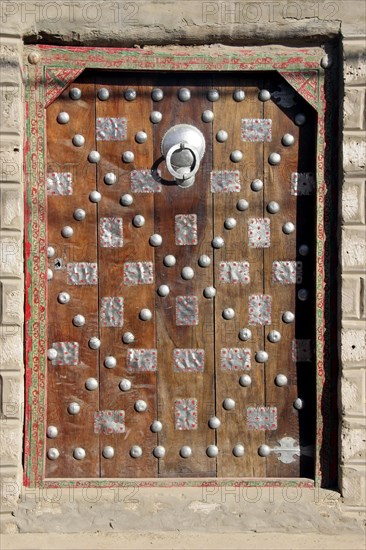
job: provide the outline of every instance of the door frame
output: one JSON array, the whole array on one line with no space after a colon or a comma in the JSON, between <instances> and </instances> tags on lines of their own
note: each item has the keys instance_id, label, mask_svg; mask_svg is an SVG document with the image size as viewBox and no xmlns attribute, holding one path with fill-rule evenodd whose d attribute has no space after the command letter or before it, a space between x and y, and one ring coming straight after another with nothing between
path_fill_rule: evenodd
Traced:
<instances>
[{"instance_id":1,"label":"door frame","mask_svg":"<svg viewBox=\"0 0 366 550\"><path fill-rule=\"evenodd\" d=\"M121 48L60 47L44 45L24 47L25 103L26 127L24 155L25 183L25 266L26 320L25 328L26 368L24 485L30 487L60 487L167 486L216 486L223 483L238 486L296 486L300 487L329 486L334 482L337 460L337 401L335 393L337 386L337 323L333 313L336 294L336 280L332 275L335 260L330 251L330 244L336 250L336 233L333 229L338 217L335 209L337 176L331 168L337 160L334 133L337 122L337 109L334 109L333 98L337 96L337 89L324 60L324 51L320 48L249 48L222 46L151 48L141 49ZM266 478L210 479L188 478L176 480L166 479L87 479L44 479L45 443L47 315L47 239L46 152L45 109L85 69L103 69L127 71L181 71L185 72L248 71L276 71L317 111L316 196L316 302L315 306L316 362L316 406L315 479L276 479ZM332 109L326 110L327 98L332 98Z\"/></svg>"}]
</instances>

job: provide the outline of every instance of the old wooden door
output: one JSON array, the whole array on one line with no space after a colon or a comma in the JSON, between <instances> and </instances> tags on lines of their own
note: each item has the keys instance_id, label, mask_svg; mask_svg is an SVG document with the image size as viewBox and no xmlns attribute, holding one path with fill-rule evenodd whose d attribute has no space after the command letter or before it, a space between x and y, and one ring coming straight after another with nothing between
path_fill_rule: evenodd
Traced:
<instances>
[{"instance_id":1,"label":"old wooden door","mask_svg":"<svg viewBox=\"0 0 366 550\"><path fill-rule=\"evenodd\" d=\"M310 107L278 76L256 73L238 75L101 73L96 76L86 73L47 108L49 284L48 288L47 477L192 477L205 476L276 477L313 476L312 446L315 432L314 303L314 216L315 116ZM191 188L179 187L167 169L160 145L167 130L178 124L189 124L203 132L206 150Z\"/></svg>"}]
</instances>

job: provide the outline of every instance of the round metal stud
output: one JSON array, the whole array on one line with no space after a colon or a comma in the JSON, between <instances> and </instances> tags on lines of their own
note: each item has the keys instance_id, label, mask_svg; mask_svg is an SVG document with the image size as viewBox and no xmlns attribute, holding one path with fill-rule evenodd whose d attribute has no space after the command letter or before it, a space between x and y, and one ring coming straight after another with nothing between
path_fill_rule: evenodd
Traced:
<instances>
[{"instance_id":1,"label":"round metal stud","mask_svg":"<svg viewBox=\"0 0 366 550\"><path fill-rule=\"evenodd\" d=\"M57 350L53 348L49 348L47 352L47 358L50 360L55 360L57 357Z\"/></svg>"},{"instance_id":2,"label":"round metal stud","mask_svg":"<svg viewBox=\"0 0 366 550\"><path fill-rule=\"evenodd\" d=\"M99 203L102 197L101 193L95 190L89 194L89 200L94 203Z\"/></svg>"},{"instance_id":3,"label":"round metal stud","mask_svg":"<svg viewBox=\"0 0 366 550\"><path fill-rule=\"evenodd\" d=\"M142 131L138 131L135 135L135 141L140 144L144 143L146 142L148 137L146 132Z\"/></svg>"},{"instance_id":4,"label":"round metal stud","mask_svg":"<svg viewBox=\"0 0 366 550\"><path fill-rule=\"evenodd\" d=\"M293 312L289 311L285 311L282 316L282 321L288 324L294 322L295 318L295 316Z\"/></svg>"},{"instance_id":5,"label":"round metal stud","mask_svg":"<svg viewBox=\"0 0 366 550\"><path fill-rule=\"evenodd\" d=\"M57 122L60 124L66 124L69 122L70 118L69 114L66 112L60 112L57 117Z\"/></svg>"},{"instance_id":6,"label":"round metal stud","mask_svg":"<svg viewBox=\"0 0 366 550\"><path fill-rule=\"evenodd\" d=\"M85 219L86 215L86 214L85 210L79 208L75 210L73 214L74 219L78 221L82 221Z\"/></svg>"},{"instance_id":7,"label":"round metal stud","mask_svg":"<svg viewBox=\"0 0 366 550\"><path fill-rule=\"evenodd\" d=\"M244 374L240 376L239 380L239 384L243 387L248 387L250 386L252 382L251 378L248 374Z\"/></svg>"},{"instance_id":8,"label":"round metal stud","mask_svg":"<svg viewBox=\"0 0 366 550\"><path fill-rule=\"evenodd\" d=\"M161 422L158 420L154 420L151 425L150 428L150 429L153 433L157 433L161 431L162 431L163 426Z\"/></svg>"},{"instance_id":9,"label":"round metal stud","mask_svg":"<svg viewBox=\"0 0 366 550\"><path fill-rule=\"evenodd\" d=\"M235 150L231 152L230 157L231 161L235 163L236 163L240 162L243 158L243 155L241 151L239 150Z\"/></svg>"},{"instance_id":10,"label":"round metal stud","mask_svg":"<svg viewBox=\"0 0 366 550\"><path fill-rule=\"evenodd\" d=\"M279 331L273 330L271 331L270 331L267 337L268 339L271 343L278 343L281 339L281 335Z\"/></svg>"},{"instance_id":11,"label":"round metal stud","mask_svg":"<svg viewBox=\"0 0 366 550\"><path fill-rule=\"evenodd\" d=\"M226 219L224 223L224 227L229 230L230 230L236 227L237 223L237 222L235 219L235 218L230 217Z\"/></svg>"},{"instance_id":12,"label":"round metal stud","mask_svg":"<svg viewBox=\"0 0 366 550\"><path fill-rule=\"evenodd\" d=\"M286 386L288 382L288 381L287 377L283 374L278 374L275 378L275 382L276 386L281 387Z\"/></svg>"},{"instance_id":13,"label":"round metal stud","mask_svg":"<svg viewBox=\"0 0 366 550\"><path fill-rule=\"evenodd\" d=\"M281 140L283 145L287 147L290 146L292 146L294 144L295 140L294 136L291 134L287 133L283 135L282 140Z\"/></svg>"},{"instance_id":14,"label":"round metal stud","mask_svg":"<svg viewBox=\"0 0 366 550\"><path fill-rule=\"evenodd\" d=\"M53 279L53 272L52 270L48 268L47 271L47 280L49 280L49 281Z\"/></svg>"},{"instance_id":15,"label":"round metal stud","mask_svg":"<svg viewBox=\"0 0 366 550\"><path fill-rule=\"evenodd\" d=\"M77 460L82 460L85 458L86 454L85 450L81 447L78 447L74 449L73 453L73 457Z\"/></svg>"},{"instance_id":16,"label":"round metal stud","mask_svg":"<svg viewBox=\"0 0 366 550\"><path fill-rule=\"evenodd\" d=\"M241 199L237 202L236 207L239 211L244 211L248 209L249 207L249 203L248 201L244 199Z\"/></svg>"},{"instance_id":17,"label":"round metal stud","mask_svg":"<svg viewBox=\"0 0 366 550\"><path fill-rule=\"evenodd\" d=\"M78 88L72 88L69 93L70 98L73 100L78 100L81 98L82 94L80 89Z\"/></svg>"},{"instance_id":18,"label":"round metal stud","mask_svg":"<svg viewBox=\"0 0 366 550\"><path fill-rule=\"evenodd\" d=\"M171 267L175 266L176 262L176 259L174 255L167 255L166 257L165 255L163 262L166 267Z\"/></svg>"},{"instance_id":19,"label":"round metal stud","mask_svg":"<svg viewBox=\"0 0 366 550\"><path fill-rule=\"evenodd\" d=\"M69 414L74 415L78 414L80 411L81 407L80 407L79 403L75 402L73 402L69 404L67 408Z\"/></svg>"},{"instance_id":20,"label":"round metal stud","mask_svg":"<svg viewBox=\"0 0 366 550\"><path fill-rule=\"evenodd\" d=\"M302 113L298 113L295 117L295 124L299 126L301 126L305 124L306 122L306 116Z\"/></svg>"},{"instance_id":21,"label":"round metal stud","mask_svg":"<svg viewBox=\"0 0 366 550\"><path fill-rule=\"evenodd\" d=\"M104 360L104 364L106 368L111 369L111 368L115 368L117 364L117 361L115 357L111 356L107 356Z\"/></svg>"},{"instance_id":22,"label":"round metal stud","mask_svg":"<svg viewBox=\"0 0 366 550\"><path fill-rule=\"evenodd\" d=\"M132 386L132 384L130 380L126 379L121 379L120 384L119 382L119 387L121 391L126 392L130 390Z\"/></svg>"},{"instance_id":23,"label":"round metal stud","mask_svg":"<svg viewBox=\"0 0 366 550\"><path fill-rule=\"evenodd\" d=\"M169 287L166 285L161 285L157 290L158 295L162 297L167 297L165 296L169 295L170 291Z\"/></svg>"},{"instance_id":24,"label":"round metal stud","mask_svg":"<svg viewBox=\"0 0 366 550\"><path fill-rule=\"evenodd\" d=\"M192 449L188 446L184 445L186 446L181 447L180 452L180 456L183 458L188 458L192 456Z\"/></svg>"},{"instance_id":25,"label":"round metal stud","mask_svg":"<svg viewBox=\"0 0 366 550\"><path fill-rule=\"evenodd\" d=\"M102 451L102 456L107 459L110 459L114 457L115 452L113 447L111 446L105 446Z\"/></svg>"},{"instance_id":26,"label":"round metal stud","mask_svg":"<svg viewBox=\"0 0 366 550\"><path fill-rule=\"evenodd\" d=\"M212 122L214 119L214 113L210 110L205 110L202 114L202 118L203 122L207 122L205 123Z\"/></svg>"},{"instance_id":27,"label":"round metal stud","mask_svg":"<svg viewBox=\"0 0 366 550\"><path fill-rule=\"evenodd\" d=\"M75 327L80 327L84 326L86 321L84 316L80 314L78 314L74 316L72 321Z\"/></svg>"},{"instance_id":28,"label":"round metal stud","mask_svg":"<svg viewBox=\"0 0 366 550\"><path fill-rule=\"evenodd\" d=\"M116 183L117 181L117 175L112 172L108 172L110 173L105 174L104 179L105 184L110 185L112 185Z\"/></svg>"},{"instance_id":29,"label":"round metal stud","mask_svg":"<svg viewBox=\"0 0 366 550\"><path fill-rule=\"evenodd\" d=\"M255 355L255 360L259 363L263 363L267 362L269 357L267 352L263 350L259 350L261 351L257 351Z\"/></svg>"},{"instance_id":30,"label":"round metal stud","mask_svg":"<svg viewBox=\"0 0 366 550\"><path fill-rule=\"evenodd\" d=\"M209 256L207 255L201 255L199 259L198 260L198 265L201 267L205 267L203 268L210 266L211 262L211 260Z\"/></svg>"},{"instance_id":31,"label":"round metal stud","mask_svg":"<svg viewBox=\"0 0 366 550\"><path fill-rule=\"evenodd\" d=\"M271 450L269 446L265 444L263 444L258 448L258 452L259 456L264 457L268 457L271 451Z\"/></svg>"},{"instance_id":32,"label":"round metal stud","mask_svg":"<svg viewBox=\"0 0 366 550\"><path fill-rule=\"evenodd\" d=\"M218 429L221 425L221 421L215 416L214 416L209 419L208 424L211 429Z\"/></svg>"},{"instance_id":33,"label":"round metal stud","mask_svg":"<svg viewBox=\"0 0 366 550\"><path fill-rule=\"evenodd\" d=\"M303 288L298 291L297 296L300 301L306 301L308 299L309 295L309 293L307 289L306 289Z\"/></svg>"},{"instance_id":34,"label":"round metal stud","mask_svg":"<svg viewBox=\"0 0 366 550\"><path fill-rule=\"evenodd\" d=\"M101 157L99 152L94 150L90 151L90 152L88 156L88 161L92 163L97 163L99 162Z\"/></svg>"},{"instance_id":35,"label":"round metal stud","mask_svg":"<svg viewBox=\"0 0 366 550\"><path fill-rule=\"evenodd\" d=\"M153 455L157 458L162 458L164 457L166 452L164 447L160 445L156 447L155 447L153 451Z\"/></svg>"},{"instance_id":36,"label":"round metal stud","mask_svg":"<svg viewBox=\"0 0 366 550\"><path fill-rule=\"evenodd\" d=\"M235 407L235 400L234 400L231 398L225 398L223 402L223 408L226 410L233 410Z\"/></svg>"},{"instance_id":37,"label":"round metal stud","mask_svg":"<svg viewBox=\"0 0 366 550\"><path fill-rule=\"evenodd\" d=\"M235 457L240 457L244 456L245 452L245 449L243 445L241 444L236 444L233 448L232 452Z\"/></svg>"},{"instance_id":38,"label":"round metal stud","mask_svg":"<svg viewBox=\"0 0 366 550\"><path fill-rule=\"evenodd\" d=\"M158 111L152 111L150 115L150 121L155 124L161 122L162 118L162 113Z\"/></svg>"},{"instance_id":39,"label":"round metal stud","mask_svg":"<svg viewBox=\"0 0 366 550\"><path fill-rule=\"evenodd\" d=\"M326 54L321 58L320 65L323 69L327 69L327 68L331 67L332 63L332 60L328 54Z\"/></svg>"},{"instance_id":40,"label":"round metal stud","mask_svg":"<svg viewBox=\"0 0 366 550\"><path fill-rule=\"evenodd\" d=\"M57 437L58 435L58 429L56 426L52 425L51 425L47 427L47 437L51 439L53 439Z\"/></svg>"},{"instance_id":41,"label":"round metal stud","mask_svg":"<svg viewBox=\"0 0 366 550\"><path fill-rule=\"evenodd\" d=\"M49 448L47 452L47 457L51 460L56 460L59 458L60 454L57 448Z\"/></svg>"},{"instance_id":42,"label":"round metal stud","mask_svg":"<svg viewBox=\"0 0 366 550\"><path fill-rule=\"evenodd\" d=\"M150 321L152 318L152 313L149 309L145 308L144 308L140 311L139 316L139 318L144 321Z\"/></svg>"},{"instance_id":43,"label":"round metal stud","mask_svg":"<svg viewBox=\"0 0 366 550\"><path fill-rule=\"evenodd\" d=\"M134 161L135 157L133 152L131 151L126 151L122 154L122 158L123 162L127 163L131 163Z\"/></svg>"},{"instance_id":44,"label":"round metal stud","mask_svg":"<svg viewBox=\"0 0 366 550\"><path fill-rule=\"evenodd\" d=\"M309 253L309 246L305 244L301 245L300 244L299 250L299 254L302 256L307 256Z\"/></svg>"},{"instance_id":45,"label":"round metal stud","mask_svg":"<svg viewBox=\"0 0 366 550\"><path fill-rule=\"evenodd\" d=\"M263 188L263 181L259 179L256 179L251 182L251 189L256 192L261 191Z\"/></svg>"},{"instance_id":46,"label":"round metal stud","mask_svg":"<svg viewBox=\"0 0 366 550\"><path fill-rule=\"evenodd\" d=\"M220 236L216 236L212 241L211 243L213 247L213 248L218 249L223 247L224 245L224 239Z\"/></svg>"},{"instance_id":47,"label":"round metal stud","mask_svg":"<svg viewBox=\"0 0 366 550\"><path fill-rule=\"evenodd\" d=\"M134 342L135 340L135 336L130 332L125 332L122 337L122 339L123 343L128 344L130 344Z\"/></svg>"},{"instance_id":48,"label":"round metal stud","mask_svg":"<svg viewBox=\"0 0 366 550\"><path fill-rule=\"evenodd\" d=\"M55 250L54 247L50 246L47 249L47 256L48 258L52 258L55 254Z\"/></svg>"},{"instance_id":49,"label":"round metal stud","mask_svg":"<svg viewBox=\"0 0 366 550\"><path fill-rule=\"evenodd\" d=\"M74 232L72 227L70 226L64 226L61 231L61 235L65 238L70 238L72 237Z\"/></svg>"},{"instance_id":50,"label":"round metal stud","mask_svg":"<svg viewBox=\"0 0 366 550\"><path fill-rule=\"evenodd\" d=\"M161 245L162 243L162 239L161 235L157 234L154 234L150 237L149 241L150 245L156 247Z\"/></svg>"},{"instance_id":51,"label":"round metal stud","mask_svg":"<svg viewBox=\"0 0 366 550\"><path fill-rule=\"evenodd\" d=\"M133 204L133 197L129 194L125 194L121 196L120 201L121 205L125 206L129 206Z\"/></svg>"},{"instance_id":52,"label":"round metal stud","mask_svg":"<svg viewBox=\"0 0 366 550\"><path fill-rule=\"evenodd\" d=\"M147 408L147 403L143 400L137 400L134 405L135 410L138 412L145 412Z\"/></svg>"},{"instance_id":53,"label":"round metal stud","mask_svg":"<svg viewBox=\"0 0 366 550\"><path fill-rule=\"evenodd\" d=\"M145 218L141 215L135 215L133 219L133 225L136 227L142 227L145 223Z\"/></svg>"},{"instance_id":54,"label":"round metal stud","mask_svg":"<svg viewBox=\"0 0 366 550\"><path fill-rule=\"evenodd\" d=\"M236 102L240 102L244 100L245 98L245 94L244 90L237 89L239 90L235 90L233 94L233 98Z\"/></svg>"},{"instance_id":55,"label":"round metal stud","mask_svg":"<svg viewBox=\"0 0 366 550\"><path fill-rule=\"evenodd\" d=\"M206 450L206 453L208 457L213 458L217 456L219 452L219 450L217 446L215 445L209 445Z\"/></svg>"},{"instance_id":56,"label":"round metal stud","mask_svg":"<svg viewBox=\"0 0 366 550\"><path fill-rule=\"evenodd\" d=\"M294 232L295 231L295 227L293 223L291 222L286 222L282 227L282 229L283 233L288 234L290 234Z\"/></svg>"},{"instance_id":57,"label":"round metal stud","mask_svg":"<svg viewBox=\"0 0 366 550\"><path fill-rule=\"evenodd\" d=\"M220 143L226 142L228 138L228 133L224 130L219 130L216 135L216 140Z\"/></svg>"},{"instance_id":58,"label":"round metal stud","mask_svg":"<svg viewBox=\"0 0 366 550\"><path fill-rule=\"evenodd\" d=\"M69 302L71 298L69 293L65 292L60 292L62 293L59 293L57 298L59 303L61 304L65 304Z\"/></svg>"},{"instance_id":59,"label":"round metal stud","mask_svg":"<svg viewBox=\"0 0 366 550\"><path fill-rule=\"evenodd\" d=\"M189 89L185 88L181 88L178 92L178 97L180 101L185 102L190 100L191 98L191 93Z\"/></svg>"},{"instance_id":60,"label":"round metal stud","mask_svg":"<svg viewBox=\"0 0 366 550\"><path fill-rule=\"evenodd\" d=\"M89 339L88 344L91 349L96 350L100 348L101 343L99 338L94 336Z\"/></svg>"},{"instance_id":61,"label":"round metal stud","mask_svg":"<svg viewBox=\"0 0 366 550\"><path fill-rule=\"evenodd\" d=\"M193 279L194 275L194 271L191 267L187 266L184 266L181 272L181 277L186 280L190 280Z\"/></svg>"},{"instance_id":62,"label":"round metal stud","mask_svg":"<svg viewBox=\"0 0 366 550\"><path fill-rule=\"evenodd\" d=\"M127 101L132 101L136 99L137 95L136 91L133 89L128 89L124 92L124 96Z\"/></svg>"},{"instance_id":63,"label":"round metal stud","mask_svg":"<svg viewBox=\"0 0 366 550\"><path fill-rule=\"evenodd\" d=\"M132 446L130 450L130 454L132 458L140 458L142 455L142 450L140 446L135 445L133 446Z\"/></svg>"},{"instance_id":64,"label":"round metal stud","mask_svg":"<svg viewBox=\"0 0 366 550\"><path fill-rule=\"evenodd\" d=\"M270 154L268 160L271 165L279 165L281 161L281 156L280 154L275 152Z\"/></svg>"},{"instance_id":65,"label":"round metal stud","mask_svg":"<svg viewBox=\"0 0 366 550\"><path fill-rule=\"evenodd\" d=\"M98 98L102 101L105 101L109 99L110 95L109 90L106 88L100 88L97 93Z\"/></svg>"},{"instance_id":66,"label":"round metal stud","mask_svg":"<svg viewBox=\"0 0 366 550\"><path fill-rule=\"evenodd\" d=\"M230 308L225 308L222 313L222 317L226 320L230 320L234 318L235 317L235 313L234 309Z\"/></svg>"},{"instance_id":67,"label":"round metal stud","mask_svg":"<svg viewBox=\"0 0 366 550\"><path fill-rule=\"evenodd\" d=\"M216 294L216 290L214 287L210 286L208 287L206 287L203 292L204 297L210 299L210 298L214 298Z\"/></svg>"},{"instance_id":68,"label":"round metal stud","mask_svg":"<svg viewBox=\"0 0 366 550\"><path fill-rule=\"evenodd\" d=\"M296 398L293 403L293 405L296 410L300 410L304 408L304 403L303 399L299 398Z\"/></svg>"},{"instance_id":69,"label":"round metal stud","mask_svg":"<svg viewBox=\"0 0 366 550\"><path fill-rule=\"evenodd\" d=\"M151 96L153 100L153 101L157 102L162 100L164 96L163 90L162 90L160 88L156 88L151 91Z\"/></svg>"},{"instance_id":70,"label":"round metal stud","mask_svg":"<svg viewBox=\"0 0 366 550\"><path fill-rule=\"evenodd\" d=\"M251 330L247 328L244 328L239 331L239 339L243 341L247 341L251 339L252 335L252 334Z\"/></svg>"},{"instance_id":71,"label":"round metal stud","mask_svg":"<svg viewBox=\"0 0 366 550\"><path fill-rule=\"evenodd\" d=\"M28 60L30 64L34 65L38 64L40 60L40 54L34 51L32 52L30 52L28 56ZM13 13L15 12L11 12L9 13Z\"/></svg>"},{"instance_id":72,"label":"round metal stud","mask_svg":"<svg viewBox=\"0 0 366 550\"><path fill-rule=\"evenodd\" d=\"M263 102L265 102L271 99L271 95L270 91L269 91L265 89L260 90L260 91L258 95L258 99Z\"/></svg>"},{"instance_id":73,"label":"round metal stud","mask_svg":"<svg viewBox=\"0 0 366 550\"><path fill-rule=\"evenodd\" d=\"M272 214L275 214L279 212L280 210L280 204L275 201L270 201L267 205L267 211Z\"/></svg>"},{"instance_id":74,"label":"round metal stud","mask_svg":"<svg viewBox=\"0 0 366 550\"><path fill-rule=\"evenodd\" d=\"M85 386L87 390L92 391L96 390L98 387L98 383L97 379L90 377L92 378L88 378L85 383Z\"/></svg>"},{"instance_id":75,"label":"round metal stud","mask_svg":"<svg viewBox=\"0 0 366 550\"><path fill-rule=\"evenodd\" d=\"M214 89L213 90L209 90L207 93L207 99L212 102L214 102L218 101L220 96L218 91Z\"/></svg>"},{"instance_id":76,"label":"round metal stud","mask_svg":"<svg viewBox=\"0 0 366 550\"><path fill-rule=\"evenodd\" d=\"M73 136L72 141L73 145L77 147L80 147L84 145L85 143L85 138L81 134L77 134Z\"/></svg>"}]
</instances>

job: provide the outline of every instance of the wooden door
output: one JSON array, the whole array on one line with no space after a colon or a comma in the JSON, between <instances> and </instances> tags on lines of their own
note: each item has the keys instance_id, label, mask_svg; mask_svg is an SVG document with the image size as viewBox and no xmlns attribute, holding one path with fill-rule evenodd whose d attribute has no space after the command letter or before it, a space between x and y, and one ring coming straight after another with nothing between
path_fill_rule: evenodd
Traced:
<instances>
[{"instance_id":1,"label":"wooden door","mask_svg":"<svg viewBox=\"0 0 366 550\"><path fill-rule=\"evenodd\" d=\"M63 478L182 477L312 477L313 471L312 447L315 433L314 274L315 113L280 77L263 74L147 74L99 72L97 76L86 73L47 108L48 168L47 172L49 268L48 305L47 442L46 476ZM189 124L201 131L206 148L192 187L179 186L167 169L160 147L166 131L178 124Z\"/></svg>"}]
</instances>

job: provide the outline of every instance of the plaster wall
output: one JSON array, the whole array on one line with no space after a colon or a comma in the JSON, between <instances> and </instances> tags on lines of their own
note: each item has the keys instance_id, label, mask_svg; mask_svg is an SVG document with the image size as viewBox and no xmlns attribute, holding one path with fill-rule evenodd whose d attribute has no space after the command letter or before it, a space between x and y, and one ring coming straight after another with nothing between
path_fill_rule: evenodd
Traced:
<instances>
[{"instance_id":1,"label":"plaster wall","mask_svg":"<svg viewBox=\"0 0 366 550\"><path fill-rule=\"evenodd\" d=\"M366 19L364 1L348 0L331 2L297 1L191 1L184 2L164 1L43 1L4 1L0 3L0 172L0 345L0 433L1 521L5 531L17 530L13 513L20 499L25 509L22 486L22 438L24 409L23 324L24 285L23 274L23 182L22 171L24 123L21 56L24 43L46 42L54 44L133 47L141 47L151 44L167 45L172 44L249 44L274 46L328 45L339 40L343 49L343 79L340 83L340 94L344 91L343 114L343 166L341 172L341 193L339 207L340 233L340 286L342 298L339 310L341 339L340 413L340 488L343 499L342 513L366 510L366 394L365 386L366 340L366 280L365 170L366 156L365 120L366 66L365 39ZM151 491L149 498L165 507L164 498ZM18 526L24 530L31 530L30 524L17 517ZM188 492L184 498L194 500Z\"/></svg>"}]
</instances>

